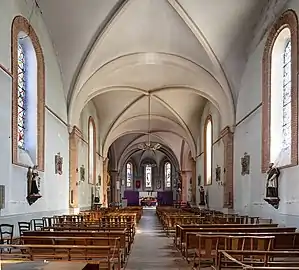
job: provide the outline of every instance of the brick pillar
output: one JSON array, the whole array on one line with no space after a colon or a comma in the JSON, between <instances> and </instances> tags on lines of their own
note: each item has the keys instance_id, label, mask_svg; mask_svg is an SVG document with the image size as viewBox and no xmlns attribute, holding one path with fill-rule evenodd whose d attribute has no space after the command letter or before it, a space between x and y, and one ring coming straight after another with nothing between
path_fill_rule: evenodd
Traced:
<instances>
[{"instance_id":1,"label":"brick pillar","mask_svg":"<svg viewBox=\"0 0 299 270\"><path fill-rule=\"evenodd\" d=\"M110 178L108 171L108 164L109 160L107 157L103 162L103 206L106 207L108 206L108 199L107 188L107 184L110 185Z\"/></svg>"},{"instance_id":2,"label":"brick pillar","mask_svg":"<svg viewBox=\"0 0 299 270\"><path fill-rule=\"evenodd\" d=\"M78 160L78 145L79 141L82 136L82 134L80 130L75 126L74 126L72 131L69 136L69 179L70 177L69 184L69 192L70 190L69 199L69 205L71 209L78 208L79 199L78 192L78 179L79 175Z\"/></svg>"},{"instance_id":3,"label":"brick pillar","mask_svg":"<svg viewBox=\"0 0 299 270\"><path fill-rule=\"evenodd\" d=\"M226 208L233 209L234 196L233 192L233 134L228 126L221 131L221 135L224 145L224 194L223 199L224 197L224 203L223 207Z\"/></svg>"}]
</instances>

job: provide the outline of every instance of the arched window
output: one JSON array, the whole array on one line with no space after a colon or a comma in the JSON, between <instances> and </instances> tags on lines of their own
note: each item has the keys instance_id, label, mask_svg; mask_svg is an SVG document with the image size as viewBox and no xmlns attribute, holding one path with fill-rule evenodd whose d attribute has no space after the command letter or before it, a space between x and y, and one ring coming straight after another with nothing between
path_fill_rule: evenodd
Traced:
<instances>
[{"instance_id":1,"label":"arched window","mask_svg":"<svg viewBox=\"0 0 299 270\"><path fill-rule=\"evenodd\" d=\"M26 130L26 116L28 108L26 101L26 95L27 97L26 88L26 65L25 52L23 47L18 40L18 99L17 103L18 109L18 117L17 121L18 127L18 147L22 149L26 150L25 142Z\"/></svg>"},{"instance_id":2,"label":"arched window","mask_svg":"<svg viewBox=\"0 0 299 270\"><path fill-rule=\"evenodd\" d=\"M145 168L145 187L147 188L151 188L152 186L152 167L150 165L146 165Z\"/></svg>"},{"instance_id":3,"label":"arched window","mask_svg":"<svg viewBox=\"0 0 299 270\"><path fill-rule=\"evenodd\" d=\"M131 187L132 185L132 184L133 168L132 163L128 162L126 168L126 185L127 187Z\"/></svg>"},{"instance_id":4,"label":"arched window","mask_svg":"<svg viewBox=\"0 0 299 270\"><path fill-rule=\"evenodd\" d=\"M95 183L96 167L96 132L95 123L92 117L89 117L88 130L88 161L89 175L88 179L90 184L94 184Z\"/></svg>"},{"instance_id":5,"label":"arched window","mask_svg":"<svg viewBox=\"0 0 299 270\"><path fill-rule=\"evenodd\" d=\"M166 188L170 188L171 186L171 164L168 162L166 162L164 166L164 172L165 186Z\"/></svg>"},{"instance_id":6,"label":"arched window","mask_svg":"<svg viewBox=\"0 0 299 270\"><path fill-rule=\"evenodd\" d=\"M205 185L211 185L212 183L212 158L213 146L213 134L212 117L209 115L206 120L204 128L204 171L205 181Z\"/></svg>"},{"instance_id":7,"label":"arched window","mask_svg":"<svg viewBox=\"0 0 299 270\"><path fill-rule=\"evenodd\" d=\"M294 165L298 165L298 137L297 133L298 129L297 102L297 52L297 40L298 24L296 14L292 11L288 9L279 19L275 25L271 28L265 48L263 59L263 84L262 107L262 171L266 172L270 161L279 167Z\"/></svg>"},{"instance_id":8,"label":"arched window","mask_svg":"<svg viewBox=\"0 0 299 270\"><path fill-rule=\"evenodd\" d=\"M28 166L37 165L38 170L44 171L44 139L45 117L45 76L44 59L40 43L34 30L26 19L20 16L18 16L13 19L11 40L12 48L12 75L13 77L12 84L12 160L13 164L24 166Z\"/></svg>"}]
</instances>

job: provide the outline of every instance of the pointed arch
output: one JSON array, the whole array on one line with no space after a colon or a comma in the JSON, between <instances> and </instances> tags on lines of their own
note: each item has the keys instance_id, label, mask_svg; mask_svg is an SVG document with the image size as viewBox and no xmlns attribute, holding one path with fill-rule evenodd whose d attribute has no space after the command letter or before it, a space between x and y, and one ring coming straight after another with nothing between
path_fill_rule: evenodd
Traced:
<instances>
[{"instance_id":1,"label":"pointed arch","mask_svg":"<svg viewBox=\"0 0 299 270\"><path fill-rule=\"evenodd\" d=\"M35 31L26 18L21 16L17 16L13 19L11 31L11 50L12 90L12 163L21 166L28 166L37 165L38 170L44 171L44 152L45 130L45 71L44 58L41 45Z\"/></svg>"},{"instance_id":2,"label":"pointed arch","mask_svg":"<svg viewBox=\"0 0 299 270\"><path fill-rule=\"evenodd\" d=\"M279 167L286 167L298 165L298 92L298 21L296 13L292 10L286 10L278 19L270 30L265 46L262 65L262 161L261 168L262 172L266 172L270 162Z\"/></svg>"}]
</instances>

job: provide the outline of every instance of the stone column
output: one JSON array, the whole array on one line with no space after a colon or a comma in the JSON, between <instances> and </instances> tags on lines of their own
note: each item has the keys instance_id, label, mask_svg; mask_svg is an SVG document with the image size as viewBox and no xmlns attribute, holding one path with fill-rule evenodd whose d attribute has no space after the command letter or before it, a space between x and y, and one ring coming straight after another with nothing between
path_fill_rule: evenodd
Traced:
<instances>
[{"instance_id":1,"label":"stone column","mask_svg":"<svg viewBox=\"0 0 299 270\"><path fill-rule=\"evenodd\" d=\"M223 141L224 147L224 188L224 192L223 196L224 200L224 204L223 206L224 208L233 209L234 196L233 183L233 134L228 126L221 131L221 136Z\"/></svg>"},{"instance_id":2,"label":"stone column","mask_svg":"<svg viewBox=\"0 0 299 270\"><path fill-rule=\"evenodd\" d=\"M110 181L110 186L112 197L112 202L118 202L118 200L119 194L118 196L119 191L117 190L117 186L118 174L117 170L111 170L110 173L111 178Z\"/></svg>"},{"instance_id":3,"label":"stone column","mask_svg":"<svg viewBox=\"0 0 299 270\"><path fill-rule=\"evenodd\" d=\"M192 181L191 185L192 191L192 198L191 200L193 204L196 204L196 161L192 158L191 157L192 167Z\"/></svg>"},{"instance_id":4,"label":"stone column","mask_svg":"<svg viewBox=\"0 0 299 270\"><path fill-rule=\"evenodd\" d=\"M188 185L187 178L187 172L185 171L181 171L182 182L181 183L181 196L180 200L183 202L187 202Z\"/></svg>"},{"instance_id":5,"label":"stone column","mask_svg":"<svg viewBox=\"0 0 299 270\"><path fill-rule=\"evenodd\" d=\"M110 185L110 178L108 171L108 164L109 160L107 157L103 162L103 200L102 202L104 207L107 207L108 205L107 186Z\"/></svg>"},{"instance_id":6,"label":"stone column","mask_svg":"<svg viewBox=\"0 0 299 270\"><path fill-rule=\"evenodd\" d=\"M79 177L78 158L78 145L79 141L82 136L82 134L80 130L75 126L74 126L72 131L69 136L69 189L70 192L69 197L69 204L71 211L77 208L78 208L79 199L78 188Z\"/></svg>"}]
</instances>

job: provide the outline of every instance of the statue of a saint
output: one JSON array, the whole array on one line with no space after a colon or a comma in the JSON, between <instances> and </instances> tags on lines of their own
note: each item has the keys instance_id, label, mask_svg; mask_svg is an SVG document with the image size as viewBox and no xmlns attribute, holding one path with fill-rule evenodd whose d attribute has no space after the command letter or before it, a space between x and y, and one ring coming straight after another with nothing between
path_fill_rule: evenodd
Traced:
<instances>
[{"instance_id":1,"label":"statue of a saint","mask_svg":"<svg viewBox=\"0 0 299 270\"><path fill-rule=\"evenodd\" d=\"M205 206L205 191L203 187L204 186L200 186L199 193L200 191L200 200L199 205L201 206Z\"/></svg>"},{"instance_id":2,"label":"statue of a saint","mask_svg":"<svg viewBox=\"0 0 299 270\"><path fill-rule=\"evenodd\" d=\"M32 204L42 196L39 193L39 183L40 179L39 175L36 164L35 166L31 167L28 168L27 177L27 190L28 188L27 195L27 200L30 206Z\"/></svg>"},{"instance_id":3,"label":"statue of a saint","mask_svg":"<svg viewBox=\"0 0 299 270\"><path fill-rule=\"evenodd\" d=\"M268 177L267 175L266 193L266 197L269 198L278 198L278 178L280 174L280 172L278 168L274 167L274 163L270 163L269 166L269 168L267 172Z\"/></svg>"}]
</instances>

